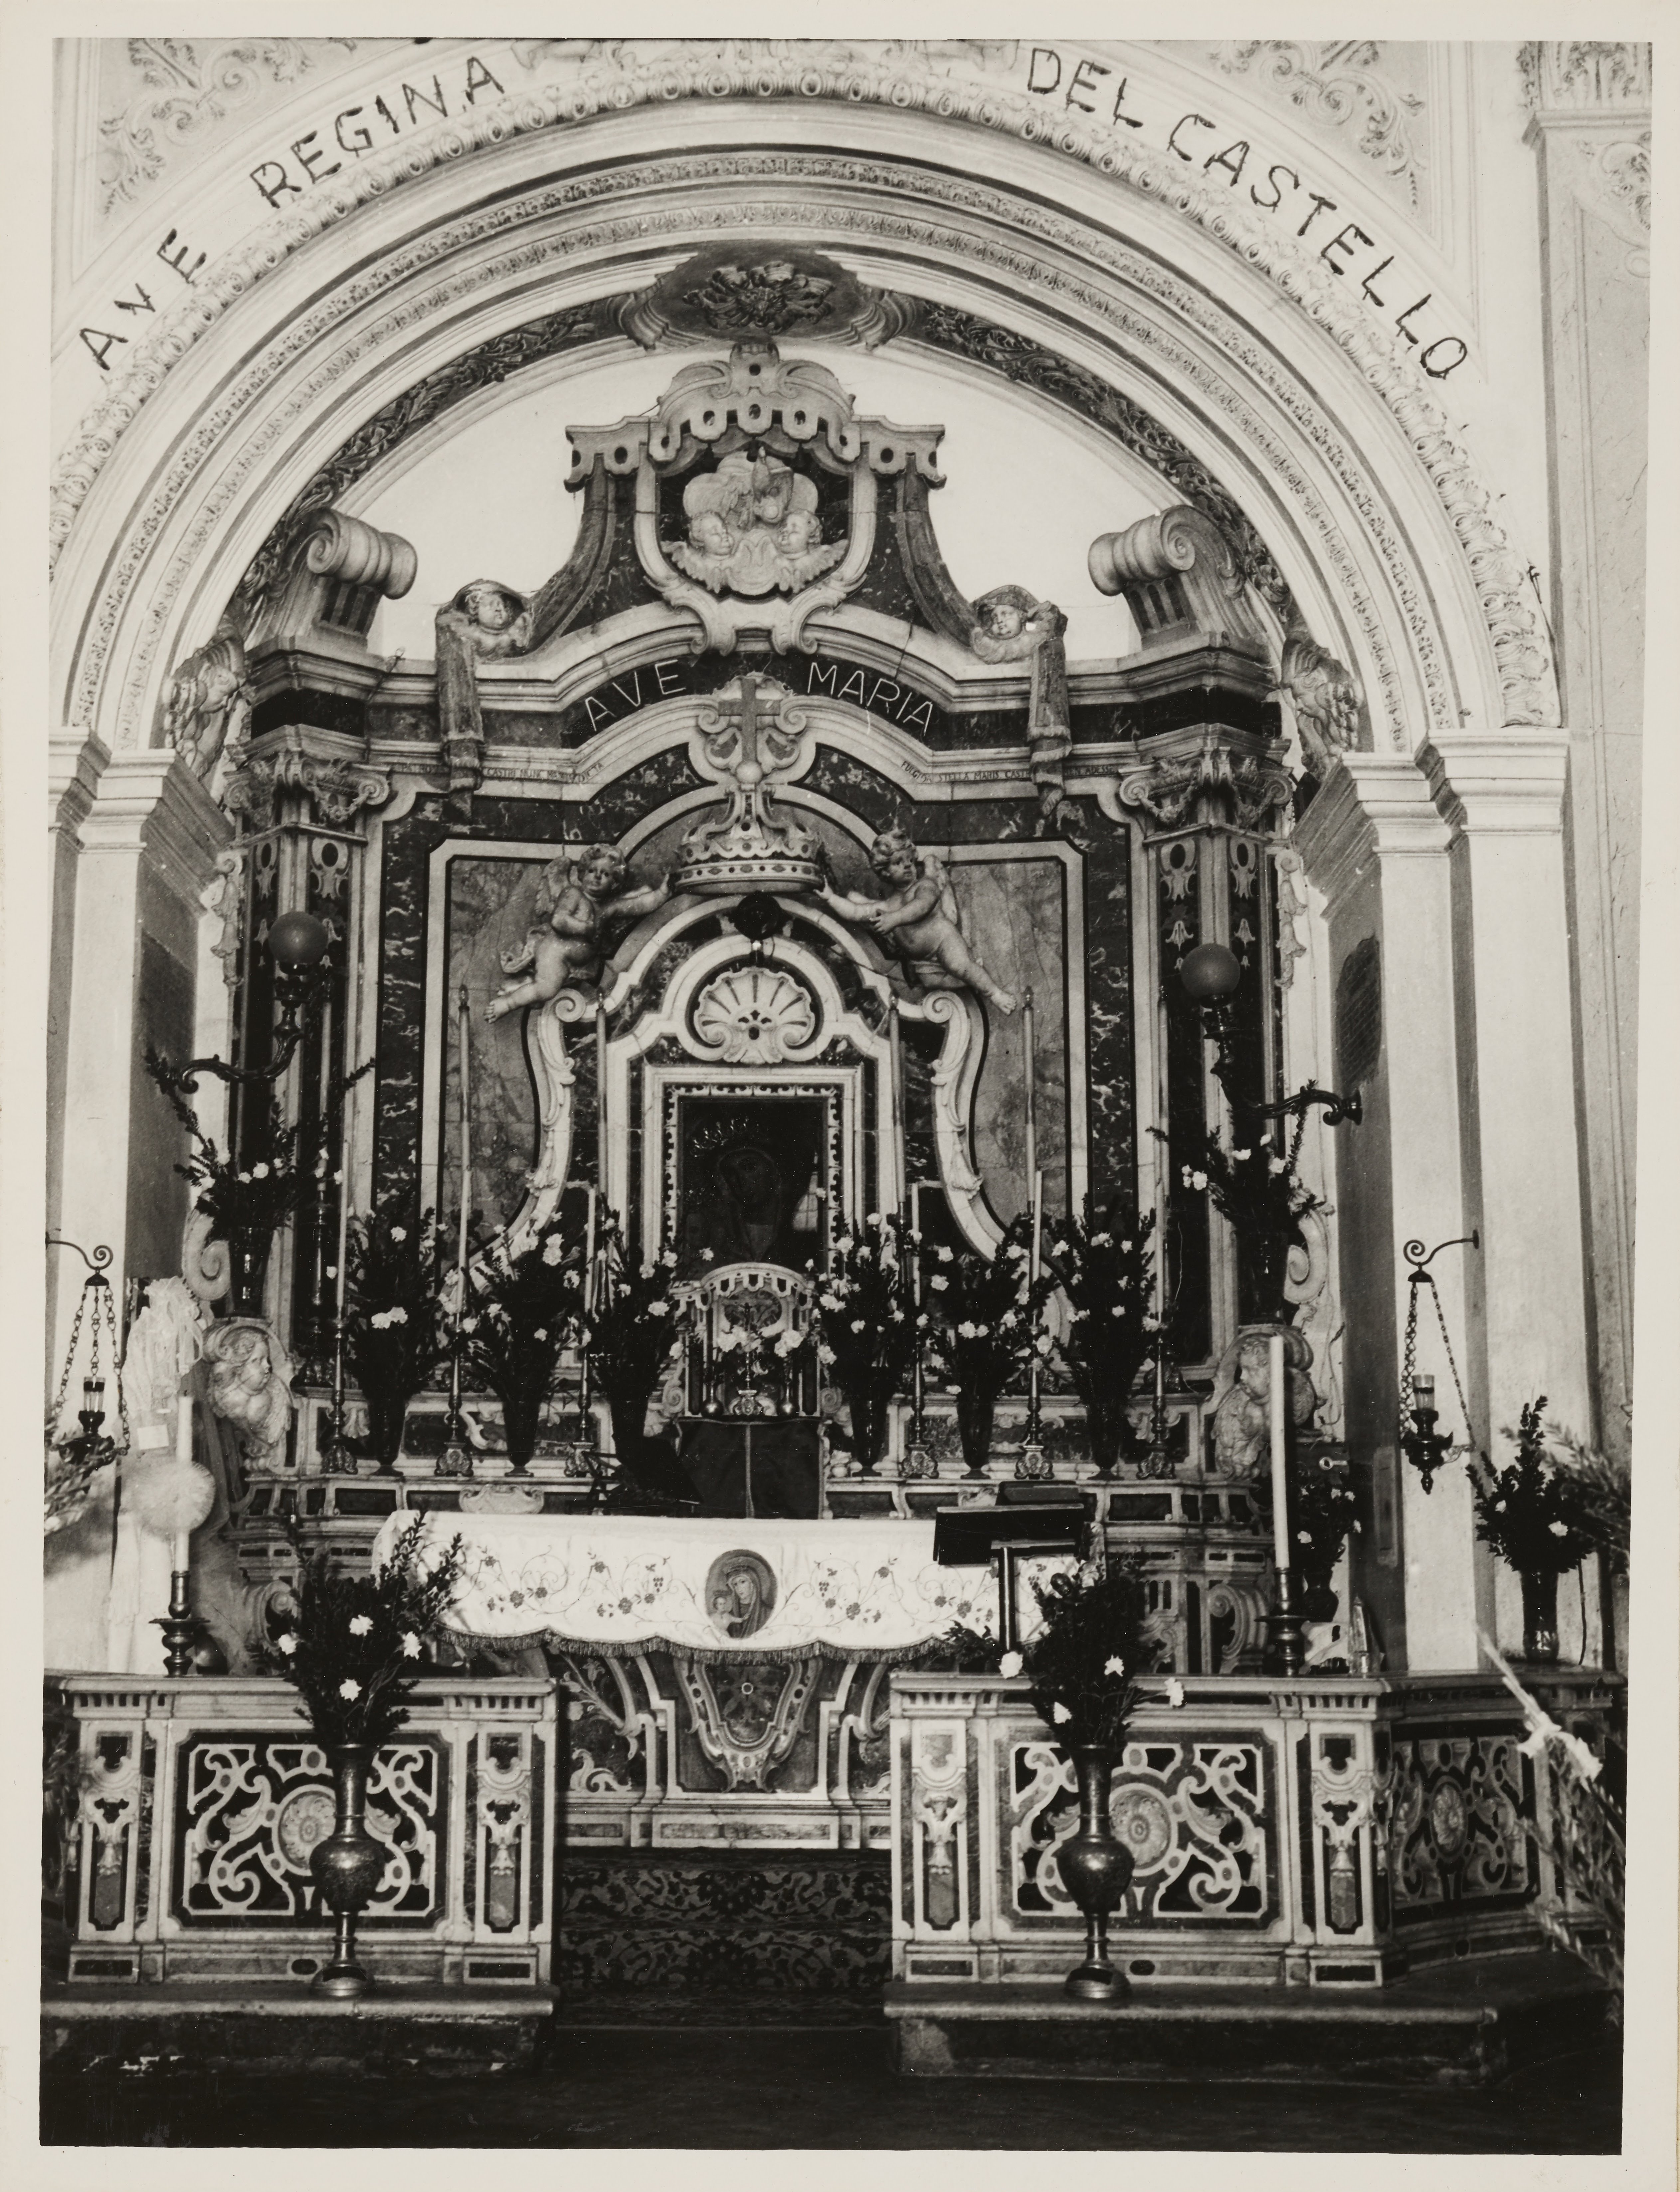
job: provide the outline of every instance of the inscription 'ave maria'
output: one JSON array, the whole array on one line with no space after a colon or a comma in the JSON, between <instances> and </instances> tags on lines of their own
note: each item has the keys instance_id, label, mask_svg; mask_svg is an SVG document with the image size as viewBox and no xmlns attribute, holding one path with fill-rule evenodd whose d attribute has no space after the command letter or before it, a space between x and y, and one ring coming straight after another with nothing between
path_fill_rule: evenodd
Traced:
<instances>
[{"instance_id":1,"label":"inscription 'ave maria'","mask_svg":"<svg viewBox=\"0 0 1680 2192\"><path fill-rule=\"evenodd\" d=\"M802 696L823 697L850 703L905 729L927 734L933 728L932 702L892 677L842 663L816 659L806 660ZM695 692L692 659L675 657L623 675L585 696L581 704L590 735L658 701Z\"/></svg>"}]
</instances>

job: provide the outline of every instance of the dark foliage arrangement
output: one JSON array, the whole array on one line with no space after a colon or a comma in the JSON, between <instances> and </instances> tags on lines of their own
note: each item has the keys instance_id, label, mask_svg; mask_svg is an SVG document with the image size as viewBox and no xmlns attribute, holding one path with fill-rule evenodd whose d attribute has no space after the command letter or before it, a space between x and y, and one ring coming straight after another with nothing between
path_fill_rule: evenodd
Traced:
<instances>
[{"instance_id":1,"label":"dark foliage arrangement","mask_svg":"<svg viewBox=\"0 0 1680 2192\"><path fill-rule=\"evenodd\" d=\"M368 1403L369 1449L382 1463L394 1461L400 1451L407 1404L425 1385L443 1350L443 1318L438 1297L441 1259L439 1235L430 1211L414 1228L400 1226L377 1212L351 1221L347 1230L349 1267L345 1278L345 1347L352 1377Z\"/></svg>"},{"instance_id":2,"label":"dark foliage arrangement","mask_svg":"<svg viewBox=\"0 0 1680 2192\"><path fill-rule=\"evenodd\" d=\"M874 1466L885 1443L890 1402L904 1381L916 1338L917 1326L910 1291L905 1227L900 1217L870 1214L854 1230L840 1231L832 1244L828 1270L817 1297L817 1359L846 1402L851 1419L853 1456L865 1470Z\"/></svg>"},{"instance_id":3,"label":"dark foliage arrangement","mask_svg":"<svg viewBox=\"0 0 1680 2192\"><path fill-rule=\"evenodd\" d=\"M342 1079L329 1093L329 1102L321 1113L284 1127L269 1121L266 1133L251 1137L266 1148L266 1156L242 1167L202 1130L194 1109L177 1085L178 1070L167 1058L148 1044L145 1056L146 1069L191 1138L193 1145L186 1162L174 1169L193 1186L196 1205L210 1217L217 1239L255 1243L265 1242L294 1214L306 1184L322 1177L340 1136L344 1099L350 1087L372 1069L372 1059Z\"/></svg>"},{"instance_id":4,"label":"dark foliage arrangement","mask_svg":"<svg viewBox=\"0 0 1680 2192\"><path fill-rule=\"evenodd\" d=\"M1596 1544L1580 1484L1575 1476L1553 1467L1547 1458L1542 1416L1546 1402L1544 1396L1520 1411L1516 1459L1497 1472L1486 1461L1469 1463L1478 1537L1518 1573L1563 1573L1576 1567Z\"/></svg>"},{"instance_id":5,"label":"dark foliage arrangement","mask_svg":"<svg viewBox=\"0 0 1680 2192\"><path fill-rule=\"evenodd\" d=\"M1141 1219L1115 1202L1098 1213L1088 1201L1083 1222L1070 1216L1053 1220L1046 1230L1045 1269L1067 1297L1070 1310L1069 1329L1056 1347L1085 1409L1092 1457L1103 1474L1111 1474L1120 1455L1132 1442L1126 1407L1137 1378L1160 1344L1153 1311L1154 1304L1153 1213Z\"/></svg>"},{"instance_id":6,"label":"dark foliage arrangement","mask_svg":"<svg viewBox=\"0 0 1680 2192\"><path fill-rule=\"evenodd\" d=\"M1631 1550L1631 1472L1626 1460L1586 1444L1567 1429L1552 1423L1545 1427L1549 1456L1557 1470L1573 1482L1577 1498L1576 1526L1592 1538L1597 1549L1606 1556L1615 1573L1627 1575Z\"/></svg>"},{"instance_id":7,"label":"dark foliage arrangement","mask_svg":"<svg viewBox=\"0 0 1680 2192\"><path fill-rule=\"evenodd\" d=\"M679 1260L675 1252L665 1248L646 1260L629 1242L621 1219L609 1210L603 1217L595 1304L584 1318L595 1378L612 1413L615 1446L622 1462L641 1455L645 1419L651 1398L664 1372L678 1333L678 1305L672 1294Z\"/></svg>"},{"instance_id":8,"label":"dark foliage arrangement","mask_svg":"<svg viewBox=\"0 0 1680 2192\"><path fill-rule=\"evenodd\" d=\"M583 1310L583 1251L567 1243L556 1217L512 1253L502 1236L470 1268L470 1300L461 1325L464 1365L472 1381L488 1388L501 1403L507 1450L515 1463L527 1463L534 1449L542 1410L551 1391L561 1349Z\"/></svg>"},{"instance_id":9,"label":"dark foliage arrangement","mask_svg":"<svg viewBox=\"0 0 1680 2192\"><path fill-rule=\"evenodd\" d=\"M1009 1226L994 1259L937 1247L926 1269L925 1299L935 1330L928 1361L956 1397L960 1436L971 1470L982 1465L989 1447L996 1401L1012 1387L1024 1387L1029 1358L1036 1352L1041 1362L1051 1355L1053 1342L1037 1327L1056 1282L1046 1273L1030 1282L1027 1221L1019 1218Z\"/></svg>"},{"instance_id":10,"label":"dark foliage arrangement","mask_svg":"<svg viewBox=\"0 0 1680 2192\"><path fill-rule=\"evenodd\" d=\"M386 1744L407 1720L406 1702L424 1667L424 1644L454 1597L462 1571L461 1541L422 1561L424 1521L418 1517L396 1541L391 1556L379 1576L352 1577L333 1571L325 1553L316 1553L303 1562L296 1588L297 1618L261 1653L270 1670L291 1681L302 1695L304 1712L323 1747Z\"/></svg>"},{"instance_id":11,"label":"dark foliage arrangement","mask_svg":"<svg viewBox=\"0 0 1680 2192\"><path fill-rule=\"evenodd\" d=\"M1087 1566L1034 1586L1045 1623L1022 1654L1036 1711L1066 1744L1119 1750L1136 1704L1136 1677L1158 1670L1164 1654L1161 1643L1144 1632L1148 1609L1144 1582L1135 1567L1116 1563L1100 1573Z\"/></svg>"},{"instance_id":12,"label":"dark foliage arrangement","mask_svg":"<svg viewBox=\"0 0 1680 2192\"><path fill-rule=\"evenodd\" d=\"M1285 1297L1290 1250L1304 1243L1300 1221L1322 1203L1299 1179L1296 1169L1303 1133L1299 1125L1286 1150L1279 1145L1271 1127L1261 1128L1253 1113L1239 1110L1233 1115L1233 1145L1227 1150L1213 1135L1203 1133L1187 1158L1181 1147L1180 1178L1187 1191L1207 1193L1233 1230L1240 1244L1247 1303L1244 1314L1257 1321L1289 1321L1294 1311Z\"/></svg>"}]
</instances>

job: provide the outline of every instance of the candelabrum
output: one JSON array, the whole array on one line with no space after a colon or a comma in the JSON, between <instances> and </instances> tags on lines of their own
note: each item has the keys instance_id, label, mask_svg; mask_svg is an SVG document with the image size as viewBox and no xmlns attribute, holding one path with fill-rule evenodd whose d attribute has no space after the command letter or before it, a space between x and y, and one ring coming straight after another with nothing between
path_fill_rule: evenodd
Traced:
<instances>
[{"instance_id":1,"label":"candelabrum","mask_svg":"<svg viewBox=\"0 0 1680 2192\"><path fill-rule=\"evenodd\" d=\"M278 1011L270 1062L264 1067L239 1069L214 1056L190 1060L175 1073L175 1086L185 1094L195 1092L199 1074L208 1072L232 1085L277 1081L288 1067L314 1014L327 1000L333 973L327 962L332 936L325 923L310 913L296 910L281 915L270 927L266 946L274 962L273 997Z\"/></svg>"},{"instance_id":2,"label":"candelabrum","mask_svg":"<svg viewBox=\"0 0 1680 2192\"><path fill-rule=\"evenodd\" d=\"M46 1528L50 1533L73 1522L87 1506L97 1472L113 1463L128 1442L128 1424L120 1379L117 1385L120 1440L105 1431L105 1378L102 1373L101 1348L105 1344L113 1373L118 1369L119 1343L114 1294L105 1272L111 1259L111 1249L101 1243L89 1254L77 1244L48 1234L47 1245L73 1248L88 1266L47 1428ZM83 1404L77 1416L80 1431L66 1436L59 1432L85 1317L89 1321L90 1362L83 1381Z\"/></svg>"},{"instance_id":3,"label":"candelabrum","mask_svg":"<svg viewBox=\"0 0 1680 2192\"><path fill-rule=\"evenodd\" d=\"M1306 1618L1296 1572L1292 1565L1277 1569L1274 1606L1261 1618L1268 1641L1267 1658L1274 1670L1293 1675L1304 1670Z\"/></svg>"}]
</instances>

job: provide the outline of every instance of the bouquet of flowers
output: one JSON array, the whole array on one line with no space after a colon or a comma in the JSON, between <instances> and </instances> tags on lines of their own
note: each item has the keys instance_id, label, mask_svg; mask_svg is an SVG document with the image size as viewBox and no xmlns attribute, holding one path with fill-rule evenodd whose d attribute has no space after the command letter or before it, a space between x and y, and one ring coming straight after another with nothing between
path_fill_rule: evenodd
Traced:
<instances>
[{"instance_id":1,"label":"bouquet of flowers","mask_svg":"<svg viewBox=\"0 0 1680 2192\"><path fill-rule=\"evenodd\" d=\"M851 1419L852 1453L860 1469L867 1472L876 1464L885 1442L890 1401L903 1381L916 1340L917 1327L911 1299L902 1218L869 1213L857 1228L837 1233L817 1299L817 1356L846 1402Z\"/></svg>"},{"instance_id":2,"label":"bouquet of flowers","mask_svg":"<svg viewBox=\"0 0 1680 2192\"><path fill-rule=\"evenodd\" d=\"M614 1443L622 1471L634 1480L645 1457L644 1426L649 1404L677 1340L678 1305L672 1293L679 1259L674 1251L663 1248L646 1261L631 1247L620 1219L606 1211L601 1231L602 1255L595 1304L582 1318L593 1372L612 1415Z\"/></svg>"},{"instance_id":3,"label":"bouquet of flowers","mask_svg":"<svg viewBox=\"0 0 1680 2192\"><path fill-rule=\"evenodd\" d=\"M441 1255L438 1231L429 1211L413 1229L396 1224L377 1212L351 1221L347 1231L349 1269L345 1276L345 1344L355 1381L367 1401L369 1449L382 1466L390 1467L400 1453L408 1402L425 1384L442 1351L442 1321L439 1292Z\"/></svg>"},{"instance_id":4,"label":"bouquet of flowers","mask_svg":"<svg viewBox=\"0 0 1680 2192\"><path fill-rule=\"evenodd\" d=\"M532 1235L515 1254L501 1236L470 1270L470 1299L460 1321L464 1364L474 1378L493 1392L501 1404L507 1450L516 1467L526 1467L534 1449L542 1409L552 1386L561 1347L583 1305L582 1256L575 1247L568 1251L556 1218Z\"/></svg>"},{"instance_id":5,"label":"bouquet of flowers","mask_svg":"<svg viewBox=\"0 0 1680 2192\"><path fill-rule=\"evenodd\" d=\"M1341 1473L1313 1453L1297 1453L1292 1443L1288 1459L1292 1537L1297 1550L1294 1561L1306 1584L1307 1619L1332 1619L1335 1612L1330 1581L1349 1534L1362 1534L1356 1493ZM1270 1482L1262 1476L1250 1487L1257 1510L1257 1527L1270 1532Z\"/></svg>"},{"instance_id":6,"label":"bouquet of flowers","mask_svg":"<svg viewBox=\"0 0 1680 2192\"><path fill-rule=\"evenodd\" d=\"M1031 1283L1026 1220L1018 1218L1008 1229L994 1259L939 1247L933 1251L926 1279L937 1332L928 1360L956 1396L959 1432L970 1473L980 1471L989 1451L996 1401L1012 1383L1023 1378L1031 1356L1047 1359L1054 1342L1036 1326L1056 1282L1047 1275Z\"/></svg>"},{"instance_id":7,"label":"bouquet of flowers","mask_svg":"<svg viewBox=\"0 0 1680 2192\"><path fill-rule=\"evenodd\" d=\"M1005 1654L998 1664L1005 1675L1025 1671L1031 1681L1034 1706L1043 1720L1070 1746L1093 1745L1117 1751L1136 1704L1136 1676L1156 1670L1163 1653L1160 1643L1144 1633L1148 1611L1144 1585L1136 1567L1116 1564L1101 1573L1087 1565L1034 1586L1045 1624L1020 1655Z\"/></svg>"},{"instance_id":8,"label":"bouquet of flowers","mask_svg":"<svg viewBox=\"0 0 1680 2192\"><path fill-rule=\"evenodd\" d=\"M1057 1349L1085 1408L1091 1452L1101 1475L1110 1475L1123 1449L1131 1443L1126 1409L1134 1382L1161 1343L1153 1317L1154 1264L1151 1244L1154 1214L1142 1220L1112 1203L1098 1218L1088 1202L1084 1223L1071 1216L1053 1220L1047 1230L1045 1266L1069 1302L1070 1327Z\"/></svg>"},{"instance_id":9,"label":"bouquet of flowers","mask_svg":"<svg viewBox=\"0 0 1680 2192\"><path fill-rule=\"evenodd\" d=\"M242 1138L265 1147L266 1156L242 1166L219 1151L178 1085L179 1074L167 1058L148 1044L145 1055L145 1068L192 1140L188 1160L174 1168L192 1187L196 1206L210 1219L214 1237L227 1243L231 1260L232 1310L235 1314L260 1314L263 1280L274 1234L295 1214L307 1182L322 1180L339 1139L345 1095L373 1067L371 1059L338 1082L321 1111L281 1127L270 1119Z\"/></svg>"},{"instance_id":10,"label":"bouquet of flowers","mask_svg":"<svg viewBox=\"0 0 1680 2192\"><path fill-rule=\"evenodd\" d=\"M1607 1556L1615 1573L1627 1575L1631 1545L1631 1475L1626 1461L1586 1444L1569 1430L1552 1423L1546 1427L1549 1456L1556 1470L1573 1483L1577 1495L1576 1526L1592 1538L1597 1550Z\"/></svg>"},{"instance_id":11,"label":"bouquet of flowers","mask_svg":"<svg viewBox=\"0 0 1680 2192\"><path fill-rule=\"evenodd\" d=\"M1542 1420L1545 1396L1520 1411L1517 1459L1496 1473L1484 1459L1481 1468L1470 1462L1478 1537L1519 1573L1557 1575L1575 1567L1595 1544L1578 1479L1548 1463Z\"/></svg>"},{"instance_id":12,"label":"bouquet of flowers","mask_svg":"<svg viewBox=\"0 0 1680 2192\"><path fill-rule=\"evenodd\" d=\"M434 1550L422 1564L424 1519L418 1517L397 1540L390 1558L379 1575L350 1577L334 1571L323 1553L304 1561L296 1589L296 1621L262 1650L270 1671L284 1676L301 1693L304 1711L322 1747L384 1744L405 1722L405 1703L423 1670L424 1642L454 1597L464 1565L459 1538L439 1556Z\"/></svg>"},{"instance_id":13,"label":"bouquet of flowers","mask_svg":"<svg viewBox=\"0 0 1680 2192\"><path fill-rule=\"evenodd\" d=\"M1233 1132L1246 1132L1246 1139L1227 1149L1213 1137L1204 1133L1193 1158L1180 1166L1182 1184L1188 1191L1208 1193L1237 1236L1240 1251L1244 1321L1288 1322L1294 1312L1285 1296L1290 1249L1304 1244L1300 1221L1323 1202L1300 1182L1296 1170L1302 1135L1300 1125L1285 1151L1278 1145L1269 1127L1256 1131L1258 1119L1238 1110Z\"/></svg>"}]
</instances>

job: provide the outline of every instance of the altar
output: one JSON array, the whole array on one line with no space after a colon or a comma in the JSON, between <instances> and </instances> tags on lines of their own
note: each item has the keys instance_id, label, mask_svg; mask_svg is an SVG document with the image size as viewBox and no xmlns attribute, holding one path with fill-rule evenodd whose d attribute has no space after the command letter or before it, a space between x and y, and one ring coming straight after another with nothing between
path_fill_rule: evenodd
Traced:
<instances>
[{"instance_id":1,"label":"altar","mask_svg":"<svg viewBox=\"0 0 1680 2192\"><path fill-rule=\"evenodd\" d=\"M590 1849L796 1849L886 1852L892 1844L888 1681L893 1666L920 1659L955 1625L997 1632L997 1578L992 1567L938 1564L932 1519L799 1520L432 1513L424 1521L427 1541L440 1550L459 1538L466 1569L445 1634L464 1653L543 1655L557 1678L564 1744L558 1773L563 1839L572 1868ZM372 1556L379 1563L413 1516L400 1510L383 1524ZM1028 1630L1034 1612L1025 1561L1019 1591Z\"/></svg>"},{"instance_id":2,"label":"altar","mask_svg":"<svg viewBox=\"0 0 1680 2192\"><path fill-rule=\"evenodd\" d=\"M933 1520L794 1521L599 1516L431 1515L424 1520L424 1539L440 1550L459 1538L466 1573L445 1625L453 1640L492 1647L540 1644L556 1653L625 1658L663 1652L688 1659L776 1657L876 1662L914 1657L957 1624L997 1633L997 1581L992 1567L940 1565L935 1561ZM384 1523L372 1551L377 1567L413 1516L400 1510Z\"/></svg>"}]
</instances>

